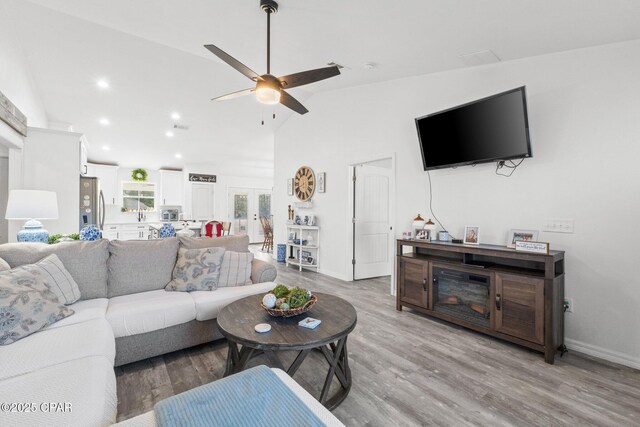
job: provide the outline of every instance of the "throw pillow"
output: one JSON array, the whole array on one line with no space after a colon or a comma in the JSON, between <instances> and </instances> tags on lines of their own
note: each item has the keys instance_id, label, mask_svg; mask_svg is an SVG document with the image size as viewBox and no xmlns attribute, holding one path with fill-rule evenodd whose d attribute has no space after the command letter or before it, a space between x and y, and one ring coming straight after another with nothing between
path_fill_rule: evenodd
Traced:
<instances>
[{"instance_id":1,"label":"throw pillow","mask_svg":"<svg viewBox=\"0 0 640 427\"><path fill-rule=\"evenodd\" d=\"M209 291L217 289L222 262L225 252L225 248L215 248L189 249L181 248L178 252L178 258L173 273L173 278L164 289L168 291L189 291L204 290Z\"/></svg>"},{"instance_id":2,"label":"throw pillow","mask_svg":"<svg viewBox=\"0 0 640 427\"><path fill-rule=\"evenodd\" d=\"M222 263L218 285L220 287L226 287L248 285L252 284L251 275L252 262L254 258L253 253L243 253L228 251L224 254L224 258Z\"/></svg>"},{"instance_id":3,"label":"throw pillow","mask_svg":"<svg viewBox=\"0 0 640 427\"><path fill-rule=\"evenodd\" d=\"M11 268L9 264L1 258L0 259L0 272L10 270Z\"/></svg>"},{"instance_id":4,"label":"throw pillow","mask_svg":"<svg viewBox=\"0 0 640 427\"><path fill-rule=\"evenodd\" d=\"M9 271L13 275L33 275L42 279L42 280L56 296L59 302L66 305L72 304L79 300L81 295L77 284L69 272L67 271L57 255L52 254L33 264L24 265Z\"/></svg>"},{"instance_id":5,"label":"throw pillow","mask_svg":"<svg viewBox=\"0 0 640 427\"><path fill-rule=\"evenodd\" d=\"M60 304L56 296L45 283L42 277L28 272L20 272L14 270L0 273L0 345L7 345L26 337L64 318L74 314L74 311Z\"/></svg>"}]
</instances>

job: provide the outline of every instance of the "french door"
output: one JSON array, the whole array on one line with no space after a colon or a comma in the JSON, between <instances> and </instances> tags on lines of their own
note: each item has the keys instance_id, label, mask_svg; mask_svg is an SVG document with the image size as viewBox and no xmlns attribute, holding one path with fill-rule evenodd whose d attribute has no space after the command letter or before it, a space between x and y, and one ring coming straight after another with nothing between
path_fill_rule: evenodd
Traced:
<instances>
[{"instance_id":1,"label":"french door","mask_svg":"<svg viewBox=\"0 0 640 427\"><path fill-rule=\"evenodd\" d=\"M232 223L231 234L248 234L251 243L261 243L264 239L264 235L260 219L262 216L271 219L271 190L264 189L244 188L229 188L229 217Z\"/></svg>"}]
</instances>

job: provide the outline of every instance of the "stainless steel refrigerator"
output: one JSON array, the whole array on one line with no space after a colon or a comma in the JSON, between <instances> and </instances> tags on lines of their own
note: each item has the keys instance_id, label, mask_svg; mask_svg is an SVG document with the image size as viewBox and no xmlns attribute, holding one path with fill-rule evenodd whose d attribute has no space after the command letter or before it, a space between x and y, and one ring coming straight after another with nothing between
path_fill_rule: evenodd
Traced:
<instances>
[{"instance_id":1,"label":"stainless steel refrigerator","mask_svg":"<svg viewBox=\"0 0 640 427\"><path fill-rule=\"evenodd\" d=\"M105 203L103 194L100 188L100 183L98 178L94 177L88 177L80 176L80 196L79 219L80 230L87 225L94 225L103 230L105 214Z\"/></svg>"}]
</instances>

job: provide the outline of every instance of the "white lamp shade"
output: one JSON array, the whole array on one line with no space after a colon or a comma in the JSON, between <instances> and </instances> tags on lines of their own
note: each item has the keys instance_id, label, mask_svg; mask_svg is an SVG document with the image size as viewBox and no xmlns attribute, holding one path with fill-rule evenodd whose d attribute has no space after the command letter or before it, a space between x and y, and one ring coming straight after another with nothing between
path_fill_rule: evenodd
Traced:
<instances>
[{"instance_id":1,"label":"white lamp shade","mask_svg":"<svg viewBox=\"0 0 640 427\"><path fill-rule=\"evenodd\" d=\"M57 194L51 191L31 190L10 190L5 218L13 220L46 219L58 219L58 211Z\"/></svg>"}]
</instances>

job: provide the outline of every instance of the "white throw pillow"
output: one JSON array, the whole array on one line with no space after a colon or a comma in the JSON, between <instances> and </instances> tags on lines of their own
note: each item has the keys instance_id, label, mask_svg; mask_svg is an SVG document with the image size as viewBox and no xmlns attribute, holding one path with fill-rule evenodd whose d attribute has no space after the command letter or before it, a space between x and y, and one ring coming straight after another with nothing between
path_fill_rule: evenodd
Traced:
<instances>
[{"instance_id":1,"label":"white throw pillow","mask_svg":"<svg viewBox=\"0 0 640 427\"><path fill-rule=\"evenodd\" d=\"M71 275L66 269L56 254L51 254L34 264L27 264L10 270L10 274L24 274L22 273L32 274L41 277L43 281L57 297L60 303L67 305L73 304L80 299L81 294L77 284Z\"/></svg>"},{"instance_id":2,"label":"white throw pillow","mask_svg":"<svg viewBox=\"0 0 640 427\"><path fill-rule=\"evenodd\" d=\"M4 260L1 257L0 260L0 272L10 270L11 268L9 264Z\"/></svg>"},{"instance_id":3,"label":"white throw pillow","mask_svg":"<svg viewBox=\"0 0 640 427\"><path fill-rule=\"evenodd\" d=\"M218 283L218 287L226 287L248 285L252 284L251 277L251 268L254 257L253 253L227 251L224 256L221 269Z\"/></svg>"},{"instance_id":4,"label":"white throw pillow","mask_svg":"<svg viewBox=\"0 0 640 427\"><path fill-rule=\"evenodd\" d=\"M55 294L45 282L41 275L22 270L18 271L14 270L0 273L0 345L7 345L26 337L64 318L74 314L74 311L61 304Z\"/></svg>"}]
</instances>

